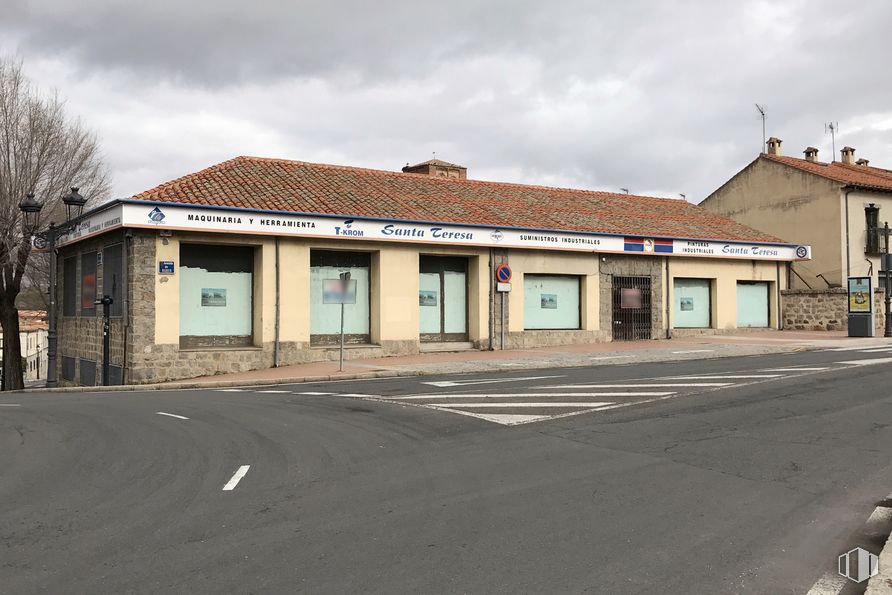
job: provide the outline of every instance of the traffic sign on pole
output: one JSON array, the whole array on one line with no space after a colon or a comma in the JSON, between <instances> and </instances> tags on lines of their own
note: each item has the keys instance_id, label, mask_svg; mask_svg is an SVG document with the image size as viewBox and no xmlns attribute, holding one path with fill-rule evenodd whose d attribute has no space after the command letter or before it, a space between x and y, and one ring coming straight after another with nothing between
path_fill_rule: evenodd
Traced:
<instances>
[{"instance_id":1,"label":"traffic sign on pole","mask_svg":"<svg viewBox=\"0 0 892 595\"><path fill-rule=\"evenodd\" d=\"M507 283L511 280L512 276L512 270L508 264L500 264L496 269L496 277L497 281L503 283Z\"/></svg>"}]
</instances>

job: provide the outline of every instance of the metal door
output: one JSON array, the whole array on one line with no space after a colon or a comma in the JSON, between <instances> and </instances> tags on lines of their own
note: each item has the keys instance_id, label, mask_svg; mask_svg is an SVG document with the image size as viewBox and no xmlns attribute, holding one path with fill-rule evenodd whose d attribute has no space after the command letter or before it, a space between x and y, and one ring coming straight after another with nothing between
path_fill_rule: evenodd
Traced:
<instances>
[{"instance_id":1,"label":"metal door","mask_svg":"<svg viewBox=\"0 0 892 595\"><path fill-rule=\"evenodd\" d=\"M613 334L613 339L625 341L638 340L647 340L652 338L651 289L651 277L612 276L613 296L612 304Z\"/></svg>"}]
</instances>

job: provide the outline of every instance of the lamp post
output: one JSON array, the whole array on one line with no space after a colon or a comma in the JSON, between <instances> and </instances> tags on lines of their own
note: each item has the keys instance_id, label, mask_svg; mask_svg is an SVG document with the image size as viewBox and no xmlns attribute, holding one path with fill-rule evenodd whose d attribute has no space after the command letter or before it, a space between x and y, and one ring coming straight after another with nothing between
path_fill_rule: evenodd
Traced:
<instances>
[{"instance_id":1,"label":"lamp post","mask_svg":"<svg viewBox=\"0 0 892 595\"><path fill-rule=\"evenodd\" d=\"M57 288L56 273L57 265L56 244L58 237L70 231L75 227L87 201L79 192L79 188L73 186L68 193L61 198L66 207L66 222L58 226L52 221L46 230L38 232L40 213L43 205L36 200L33 192L27 194L18 206L23 214L24 235L33 238L35 246L40 249L48 249L50 256L47 350L48 364L46 382L47 388L53 388L58 384L56 363L57 357L57 322L56 299Z\"/></svg>"},{"instance_id":2,"label":"lamp post","mask_svg":"<svg viewBox=\"0 0 892 595\"><path fill-rule=\"evenodd\" d=\"M889 314L892 310L892 296L890 296L890 290L892 290L892 280L890 280L890 264L892 264L892 259L889 252L890 230L889 223L885 221L883 230L884 238L884 252L883 259L884 281L885 304L884 313L885 318L884 337L888 338L892 336L892 315Z\"/></svg>"}]
</instances>

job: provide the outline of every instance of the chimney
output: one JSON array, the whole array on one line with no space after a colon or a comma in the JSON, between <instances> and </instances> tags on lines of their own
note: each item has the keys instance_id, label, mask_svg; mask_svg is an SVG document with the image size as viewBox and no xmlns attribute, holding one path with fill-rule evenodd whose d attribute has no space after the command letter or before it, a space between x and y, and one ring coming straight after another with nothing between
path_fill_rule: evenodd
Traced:
<instances>
[{"instance_id":1,"label":"chimney","mask_svg":"<svg viewBox=\"0 0 892 595\"><path fill-rule=\"evenodd\" d=\"M407 173L411 173L455 179L467 179L467 168L463 166L447 162L437 159L432 159L412 166L408 164L402 168L402 172Z\"/></svg>"},{"instance_id":2,"label":"chimney","mask_svg":"<svg viewBox=\"0 0 892 595\"><path fill-rule=\"evenodd\" d=\"M850 165L854 164L854 157L855 149L848 146L846 146L841 149L841 159L842 163Z\"/></svg>"},{"instance_id":3,"label":"chimney","mask_svg":"<svg viewBox=\"0 0 892 595\"><path fill-rule=\"evenodd\" d=\"M782 140L776 137L770 137L767 142L767 149L769 155L775 155L779 156L782 155L781 148Z\"/></svg>"},{"instance_id":4,"label":"chimney","mask_svg":"<svg viewBox=\"0 0 892 595\"><path fill-rule=\"evenodd\" d=\"M811 162L817 162L818 149L809 145L804 152L806 161Z\"/></svg>"},{"instance_id":5,"label":"chimney","mask_svg":"<svg viewBox=\"0 0 892 595\"><path fill-rule=\"evenodd\" d=\"M855 163L856 165L863 166L868 166L869 164L869 160L863 158L859 158Z\"/></svg>"}]
</instances>

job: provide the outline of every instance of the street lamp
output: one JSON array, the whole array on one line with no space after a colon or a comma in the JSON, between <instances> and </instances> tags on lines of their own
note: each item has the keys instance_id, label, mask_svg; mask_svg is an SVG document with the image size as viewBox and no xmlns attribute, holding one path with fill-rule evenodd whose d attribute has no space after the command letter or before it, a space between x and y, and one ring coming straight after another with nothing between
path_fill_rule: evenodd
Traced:
<instances>
[{"instance_id":1,"label":"street lamp","mask_svg":"<svg viewBox=\"0 0 892 595\"><path fill-rule=\"evenodd\" d=\"M87 200L79 194L79 188L71 187L69 192L61 198L66 207L66 222L58 226L52 221L46 230L38 232L40 213L43 205L36 200L32 191L18 204L23 216L24 235L34 238L34 245L40 249L48 249L50 256L47 349L48 365L46 384L48 388L54 388L58 383L56 366L57 352L56 271L57 265L56 244L57 238L73 229L82 213Z\"/></svg>"}]
</instances>

